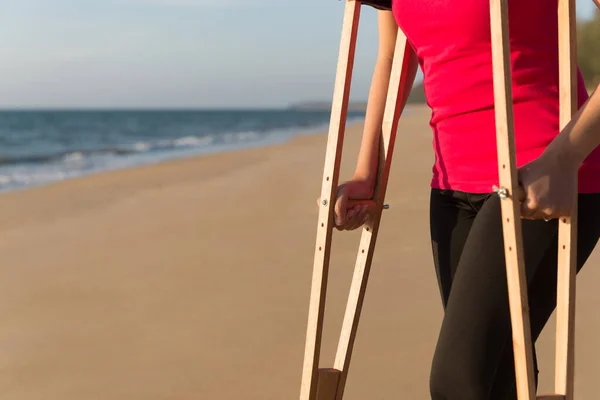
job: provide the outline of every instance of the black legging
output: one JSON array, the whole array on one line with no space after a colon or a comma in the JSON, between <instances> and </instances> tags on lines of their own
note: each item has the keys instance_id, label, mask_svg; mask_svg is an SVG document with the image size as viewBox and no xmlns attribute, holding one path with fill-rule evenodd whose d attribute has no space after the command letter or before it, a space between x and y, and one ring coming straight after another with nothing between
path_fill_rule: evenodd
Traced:
<instances>
[{"instance_id":1,"label":"black legging","mask_svg":"<svg viewBox=\"0 0 600 400\"><path fill-rule=\"evenodd\" d=\"M432 400L517 400L515 375L500 205L500 199L494 194L469 194L461 192L434 189L431 193L430 210L430 222L434 260L445 312L432 364L430 386ZM527 274L532 336L535 342L556 306L557 241L558 225L557 220L522 220L525 259ZM578 241L578 272L593 250L600 236L600 194L579 194Z\"/></svg>"}]
</instances>

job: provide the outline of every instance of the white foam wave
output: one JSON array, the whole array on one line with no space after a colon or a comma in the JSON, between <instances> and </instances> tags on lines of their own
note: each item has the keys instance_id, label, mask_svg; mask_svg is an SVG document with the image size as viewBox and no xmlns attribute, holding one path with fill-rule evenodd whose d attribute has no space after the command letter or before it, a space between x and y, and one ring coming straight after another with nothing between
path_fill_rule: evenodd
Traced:
<instances>
[{"instance_id":1,"label":"white foam wave","mask_svg":"<svg viewBox=\"0 0 600 400\"><path fill-rule=\"evenodd\" d=\"M151 143L147 142L137 142L132 146L134 150L140 152L144 152L150 150L152 146L151 147Z\"/></svg>"},{"instance_id":2,"label":"white foam wave","mask_svg":"<svg viewBox=\"0 0 600 400\"><path fill-rule=\"evenodd\" d=\"M66 154L63 158L63 161L67 163L74 163L83 161L84 157L85 157L83 153L81 152L74 152Z\"/></svg>"},{"instance_id":3,"label":"white foam wave","mask_svg":"<svg viewBox=\"0 0 600 400\"><path fill-rule=\"evenodd\" d=\"M174 147L193 146L204 146L209 145L214 142L214 137L210 136L201 137L191 136L187 136L174 140L173 143Z\"/></svg>"}]
</instances>

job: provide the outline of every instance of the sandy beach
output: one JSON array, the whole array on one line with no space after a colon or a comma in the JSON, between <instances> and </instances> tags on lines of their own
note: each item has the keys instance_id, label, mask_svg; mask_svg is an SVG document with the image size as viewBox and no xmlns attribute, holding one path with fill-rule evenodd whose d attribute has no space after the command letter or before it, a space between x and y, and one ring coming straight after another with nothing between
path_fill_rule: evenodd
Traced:
<instances>
[{"instance_id":1,"label":"sandy beach","mask_svg":"<svg viewBox=\"0 0 600 400\"><path fill-rule=\"evenodd\" d=\"M1 350L0 396L1 400L291 400L299 396L317 218L315 202L319 192L327 134L298 136L286 144L203 156L131 169L108 172L0 195L0 342ZM401 121L387 197L390 208L384 215L346 391L346 400L427 400L430 361L443 314L431 258L428 225L429 180L433 158L428 108L415 106ZM597 249L578 279L576 399L596 400L597 370L600 366L600 312L600 293L591 286L600 280L600 253ZM332 366L359 238L359 231L334 234L321 367ZM554 318L539 341L542 392L552 390ZM342 180L351 174L360 142L361 125L348 128L343 158Z\"/></svg>"}]
</instances>

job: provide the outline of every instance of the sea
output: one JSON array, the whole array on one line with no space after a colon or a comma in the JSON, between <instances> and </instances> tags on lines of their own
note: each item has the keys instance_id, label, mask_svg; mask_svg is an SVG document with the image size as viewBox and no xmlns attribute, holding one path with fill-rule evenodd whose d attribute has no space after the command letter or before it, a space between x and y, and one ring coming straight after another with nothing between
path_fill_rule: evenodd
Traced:
<instances>
[{"instance_id":1,"label":"sea","mask_svg":"<svg viewBox=\"0 0 600 400\"><path fill-rule=\"evenodd\" d=\"M330 111L318 111L286 109L282 110L209 110L73 111L0 111L0 192L13 191L99 172L156 163L168 160L280 143L288 140L296 135L308 134L327 130L330 118ZM347 125L364 119L364 112L348 111Z\"/></svg>"}]
</instances>

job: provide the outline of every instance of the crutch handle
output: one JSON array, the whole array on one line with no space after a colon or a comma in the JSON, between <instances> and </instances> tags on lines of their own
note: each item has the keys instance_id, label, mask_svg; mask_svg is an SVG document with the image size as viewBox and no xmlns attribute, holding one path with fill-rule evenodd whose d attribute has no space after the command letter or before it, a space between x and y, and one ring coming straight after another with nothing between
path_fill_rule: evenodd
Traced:
<instances>
[{"instance_id":1,"label":"crutch handle","mask_svg":"<svg viewBox=\"0 0 600 400\"><path fill-rule=\"evenodd\" d=\"M347 205L348 208L356 206L365 205L367 205L369 209L376 209L377 206L375 201L371 200L348 200ZM383 208L384 209L389 209L389 205L384 203Z\"/></svg>"}]
</instances>

